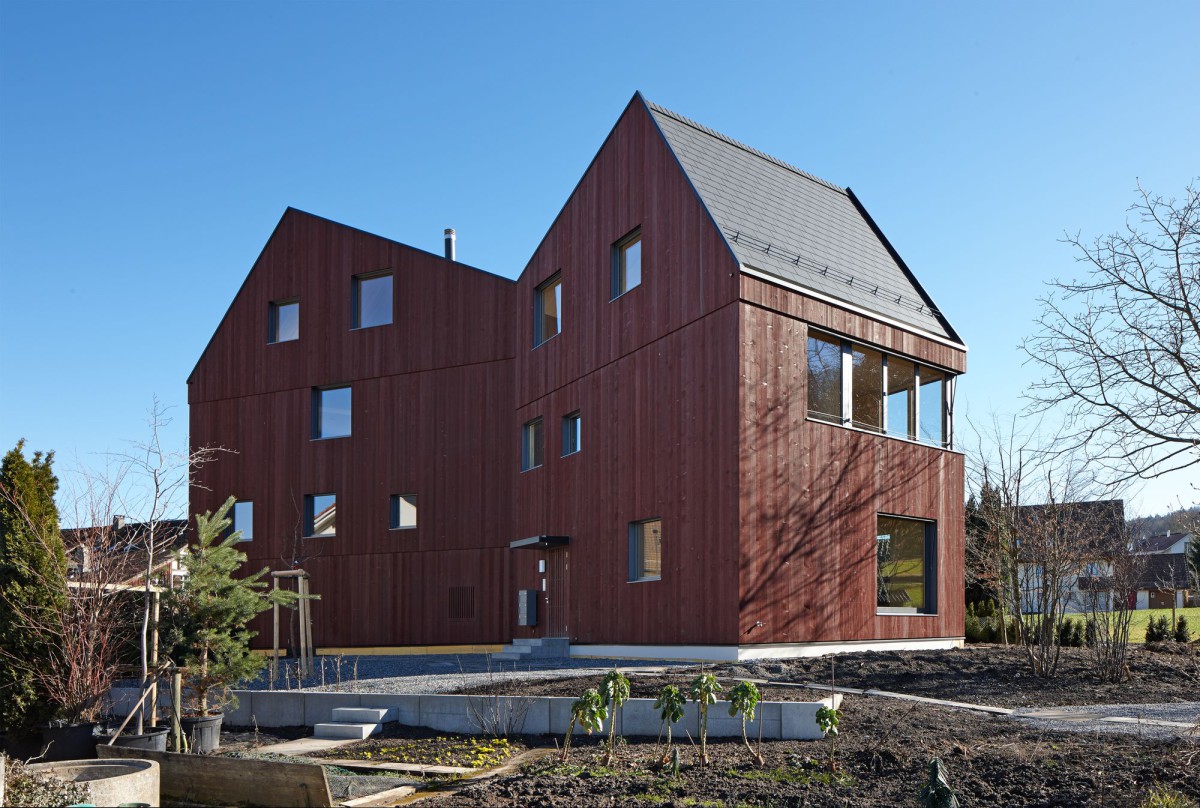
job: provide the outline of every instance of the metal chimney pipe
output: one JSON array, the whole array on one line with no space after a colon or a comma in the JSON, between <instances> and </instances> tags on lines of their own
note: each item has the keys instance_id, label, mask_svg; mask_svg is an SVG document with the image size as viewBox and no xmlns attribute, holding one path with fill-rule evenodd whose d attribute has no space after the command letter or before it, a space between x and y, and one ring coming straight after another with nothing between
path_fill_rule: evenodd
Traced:
<instances>
[{"instance_id":1,"label":"metal chimney pipe","mask_svg":"<svg viewBox=\"0 0 1200 808\"><path fill-rule=\"evenodd\" d=\"M456 261L456 235L455 230L451 228L447 228L444 232L444 252L446 260Z\"/></svg>"}]
</instances>

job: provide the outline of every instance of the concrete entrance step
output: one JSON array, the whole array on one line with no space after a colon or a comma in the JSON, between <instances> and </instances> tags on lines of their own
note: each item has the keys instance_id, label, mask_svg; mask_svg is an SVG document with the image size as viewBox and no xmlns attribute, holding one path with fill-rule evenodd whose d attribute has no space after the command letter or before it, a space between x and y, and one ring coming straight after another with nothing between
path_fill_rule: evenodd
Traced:
<instances>
[{"instance_id":1,"label":"concrete entrance step","mask_svg":"<svg viewBox=\"0 0 1200 808\"><path fill-rule=\"evenodd\" d=\"M379 724L389 720L389 714L392 710L385 708L333 708L332 713L332 721L336 723L370 723Z\"/></svg>"},{"instance_id":2,"label":"concrete entrance step","mask_svg":"<svg viewBox=\"0 0 1200 808\"><path fill-rule=\"evenodd\" d=\"M501 652L493 655L492 659L498 661L526 661L533 658L542 659L564 659L570 657L570 639L565 637L556 637L552 638L524 638L514 639L512 643L504 647Z\"/></svg>"},{"instance_id":3,"label":"concrete entrance step","mask_svg":"<svg viewBox=\"0 0 1200 808\"><path fill-rule=\"evenodd\" d=\"M381 729L380 724L374 723L329 722L316 724L314 728L314 737L321 738L347 738L361 740L380 733Z\"/></svg>"}]
</instances>

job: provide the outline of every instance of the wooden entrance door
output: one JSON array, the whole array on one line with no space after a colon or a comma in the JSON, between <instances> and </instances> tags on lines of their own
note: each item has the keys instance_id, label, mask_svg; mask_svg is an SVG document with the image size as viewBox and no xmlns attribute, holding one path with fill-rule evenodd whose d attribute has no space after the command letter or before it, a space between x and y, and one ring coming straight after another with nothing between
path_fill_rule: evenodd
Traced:
<instances>
[{"instance_id":1,"label":"wooden entrance door","mask_svg":"<svg viewBox=\"0 0 1200 808\"><path fill-rule=\"evenodd\" d=\"M569 551L566 547L546 551L546 574L544 579L543 604L545 618L542 622L542 637L569 637L568 629L569 579Z\"/></svg>"}]
</instances>

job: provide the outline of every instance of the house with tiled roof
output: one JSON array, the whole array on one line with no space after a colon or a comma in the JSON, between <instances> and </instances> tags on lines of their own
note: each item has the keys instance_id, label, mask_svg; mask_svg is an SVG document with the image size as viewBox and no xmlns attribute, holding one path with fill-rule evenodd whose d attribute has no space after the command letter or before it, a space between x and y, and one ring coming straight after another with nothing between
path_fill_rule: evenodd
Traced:
<instances>
[{"instance_id":1,"label":"house with tiled roof","mask_svg":"<svg viewBox=\"0 0 1200 808\"><path fill-rule=\"evenodd\" d=\"M954 443L955 381L966 368L966 345L855 194L637 96L631 99L516 281L455 261L451 231L440 256L290 208L284 213L188 380L192 445L231 448L198 472L191 511L214 510L230 493L240 499L234 527L248 531L250 567L304 568L321 600L312 606L317 651L391 650L413 646L530 652L542 641L575 655L744 660L867 648L947 647L961 644L963 631L963 460Z\"/></svg>"}]
</instances>

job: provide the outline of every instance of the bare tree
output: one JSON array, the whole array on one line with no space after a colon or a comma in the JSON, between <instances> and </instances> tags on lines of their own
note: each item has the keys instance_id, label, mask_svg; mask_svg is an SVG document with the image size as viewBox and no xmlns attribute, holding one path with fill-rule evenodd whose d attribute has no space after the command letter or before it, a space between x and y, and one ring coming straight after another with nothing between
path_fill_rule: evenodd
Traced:
<instances>
[{"instance_id":1,"label":"bare tree","mask_svg":"<svg viewBox=\"0 0 1200 808\"><path fill-rule=\"evenodd\" d=\"M1101 680L1113 682L1130 678L1127 662L1131 619L1136 606L1136 593L1145 568L1145 557L1137 553L1132 537L1122 520L1106 526L1099 523L1094 533L1093 553L1098 560L1088 577L1080 581L1080 597L1088 618L1087 642L1096 672Z\"/></svg>"},{"instance_id":2,"label":"bare tree","mask_svg":"<svg viewBox=\"0 0 1200 808\"><path fill-rule=\"evenodd\" d=\"M1077 235L1065 238L1089 271L1083 280L1051 283L1055 291L1043 299L1038 332L1021 346L1045 375L1028 393L1037 410L1060 409L1066 416L1068 450L1086 450L1118 480L1155 477L1200 463L1200 182L1197 178L1187 188L1183 200L1165 199L1138 186L1139 199L1130 209L1134 216L1124 231L1086 242Z\"/></svg>"}]
</instances>

